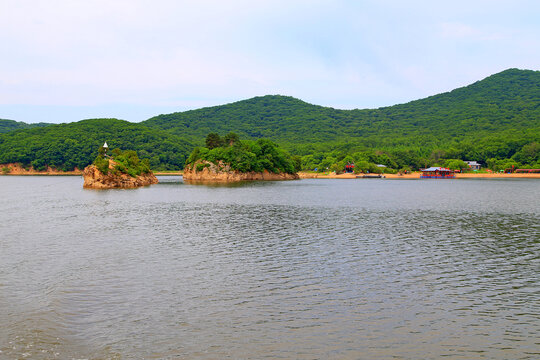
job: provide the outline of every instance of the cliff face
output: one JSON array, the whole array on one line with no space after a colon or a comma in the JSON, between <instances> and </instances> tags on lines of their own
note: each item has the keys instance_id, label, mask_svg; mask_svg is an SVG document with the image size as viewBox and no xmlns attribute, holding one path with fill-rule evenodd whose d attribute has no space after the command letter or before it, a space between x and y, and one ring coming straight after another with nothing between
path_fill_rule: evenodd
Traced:
<instances>
[{"instance_id":1,"label":"cliff face","mask_svg":"<svg viewBox=\"0 0 540 360\"><path fill-rule=\"evenodd\" d=\"M229 182L241 181L260 180L292 180L299 179L298 174L278 173L272 173L266 170L262 172L247 172L243 173L238 171L231 170L229 166L223 164L217 165L210 163L205 163L206 167L199 171L196 171L197 167L197 163L191 168L185 167L183 175L183 179L188 181Z\"/></svg>"},{"instance_id":2,"label":"cliff face","mask_svg":"<svg viewBox=\"0 0 540 360\"><path fill-rule=\"evenodd\" d=\"M117 175L109 174L104 174L97 169L93 164L84 169L83 174L84 182L83 187L86 188L102 189L121 188L135 188L158 183L158 180L152 173L148 174L142 174L134 178L126 174Z\"/></svg>"}]
</instances>

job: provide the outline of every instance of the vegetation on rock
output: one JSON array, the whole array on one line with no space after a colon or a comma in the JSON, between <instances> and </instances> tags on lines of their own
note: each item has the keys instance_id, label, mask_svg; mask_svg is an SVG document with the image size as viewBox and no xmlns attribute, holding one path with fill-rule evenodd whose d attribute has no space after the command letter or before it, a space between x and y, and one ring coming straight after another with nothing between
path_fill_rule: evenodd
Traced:
<instances>
[{"instance_id":1,"label":"vegetation on rock","mask_svg":"<svg viewBox=\"0 0 540 360\"><path fill-rule=\"evenodd\" d=\"M110 163L109 158L103 154L102 147L100 149L100 153L93 162L97 169L104 174L112 173L114 175L123 174L127 174L132 177L136 177L142 174L147 174L151 173L148 159L140 160L135 151L131 150L122 151L117 148L112 151L111 161L113 165L112 168L109 167Z\"/></svg>"},{"instance_id":2,"label":"vegetation on rock","mask_svg":"<svg viewBox=\"0 0 540 360\"><path fill-rule=\"evenodd\" d=\"M186 163L186 165L191 167L196 166L195 171L201 171L211 163L218 165L226 164L230 170L242 172L262 172L266 170L272 173L287 173L292 174L299 170L295 167L295 163L289 154L271 141L266 139L259 139L255 141L242 141L235 133L230 133L222 138L216 133L210 133L206 138L207 147L196 147L191 154Z\"/></svg>"},{"instance_id":3,"label":"vegetation on rock","mask_svg":"<svg viewBox=\"0 0 540 360\"><path fill-rule=\"evenodd\" d=\"M103 155L98 155L94 161L93 163L100 172L104 174L108 174L109 172L109 159L103 157Z\"/></svg>"}]
</instances>

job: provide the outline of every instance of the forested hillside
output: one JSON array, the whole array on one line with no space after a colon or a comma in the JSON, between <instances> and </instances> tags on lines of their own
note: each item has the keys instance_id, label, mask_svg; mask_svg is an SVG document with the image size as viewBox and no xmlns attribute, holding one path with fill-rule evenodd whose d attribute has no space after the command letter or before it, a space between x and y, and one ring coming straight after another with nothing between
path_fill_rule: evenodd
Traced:
<instances>
[{"instance_id":1,"label":"forested hillside","mask_svg":"<svg viewBox=\"0 0 540 360\"><path fill-rule=\"evenodd\" d=\"M371 146L411 145L411 139L421 144L447 142L451 139L476 139L506 130L524 130L540 126L540 71L510 69L463 88L400 105L368 110L341 110L313 105L291 97L281 96L263 96L230 104L177 113L156 116L142 123L150 127L163 129L183 136L191 136L200 141L211 131L224 133L231 131L254 138L265 137L279 142L308 143L358 140Z\"/></svg>"},{"instance_id":2,"label":"forested hillside","mask_svg":"<svg viewBox=\"0 0 540 360\"><path fill-rule=\"evenodd\" d=\"M376 109L356 110L341 110L313 105L291 97L279 96L264 96L225 105L178 113L157 116L142 123L150 127L163 129L171 133L189 137L199 144L207 133L214 131L224 133L231 131L250 138L267 137L283 146L292 153L303 156L305 168L325 167L356 153L351 160L358 161L379 162L392 167L419 167L432 165L446 159L478 160L485 163L514 157L523 158L519 153L525 146L540 142L540 71L509 69L468 86L441 94L403 104ZM537 162L537 156L529 157L529 163Z\"/></svg>"},{"instance_id":3,"label":"forested hillside","mask_svg":"<svg viewBox=\"0 0 540 360\"><path fill-rule=\"evenodd\" d=\"M303 169L339 169L347 162L355 162L367 170L376 171L375 164L382 164L394 169L419 168L437 164L444 165L456 160L477 160L495 170L512 165L528 167L540 167L540 71L509 69L467 86L445 93L403 104L375 109L353 110L341 110L309 104L295 98L279 95L258 97L229 104L158 116L138 124L113 119L87 120L75 123L14 131L0 135L0 163L15 161L38 166L51 165L62 168L81 167L91 162L98 146L107 140L110 146L138 151L140 158L148 158L153 169L166 169L181 168L195 145L203 145L206 134L234 132L246 139L269 138L292 154L301 156Z\"/></svg>"},{"instance_id":4,"label":"forested hillside","mask_svg":"<svg viewBox=\"0 0 540 360\"><path fill-rule=\"evenodd\" d=\"M115 119L90 119L68 124L52 125L45 127L6 133L0 136L0 164L18 162L28 165L33 165L37 170L42 169L47 165L64 170L71 170L76 167L82 169L93 161L97 154L97 150L106 140L111 149L118 148L129 150L136 150L141 158L149 159L151 168L165 170L183 168L186 158L193 149L193 145L183 139L156 129L150 129L142 125Z\"/></svg>"},{"instance_id":5,"label":"forested hillside","mask_svg":"<svg viewBox=\"0 0 540 360\"><path fill-rule=\"evenodd\" d=\"M22 122L13 121L13 120L0 119L0 134L2 133L6 133L12 131L21 129L25 129L37 127L41 127L51 125L47 123L41 123L29 124Z\"/></svg>"}]
</instances>

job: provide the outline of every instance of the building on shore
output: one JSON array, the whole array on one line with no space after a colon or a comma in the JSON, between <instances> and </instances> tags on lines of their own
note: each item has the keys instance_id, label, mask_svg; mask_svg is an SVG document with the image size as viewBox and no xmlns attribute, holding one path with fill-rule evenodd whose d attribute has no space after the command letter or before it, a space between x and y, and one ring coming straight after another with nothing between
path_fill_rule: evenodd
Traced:
<instances>
[{"instance_id":1,"label":"building on shore","mask_svg":"<svg viewBox=\"0 0 540 360\"><path fill-rule=\"evenodd\" d=\"M465 161L471 170L480 170L481 166L482 165L475 161Z\"/></svg>"},{"instance_id":2,"label":"building on shore","mask_svg":"<svg viewBox=\"0 0 540 360\"><path fill-rule=\"evenodd\" d=\"M421 178L443 179L450 179L455 178L455 175L453 170L447 168L439 167L431 167L426 169L420 170L422 171Z\"/></svg>"},{"instance_id":3,"label":"building on shore","mask_svg":"<svg viewBox=\"0 0 540 360\"><path fill-rule=\"evenodd\" d=\"M351 163L349 163L345 165L345 167L344 172L347 173L353 173L354 171L355 165Z\"/></svg>"}]
</instances>

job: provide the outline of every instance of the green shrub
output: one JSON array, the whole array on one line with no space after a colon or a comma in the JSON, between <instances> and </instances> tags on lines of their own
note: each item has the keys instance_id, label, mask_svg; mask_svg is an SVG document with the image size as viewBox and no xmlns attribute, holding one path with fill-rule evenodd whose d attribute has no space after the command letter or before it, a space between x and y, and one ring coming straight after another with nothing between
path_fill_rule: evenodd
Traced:
<instances>
[{"instance_id":1,"label":"green shrub","mask_svg":"<svg viewBox=\"0 0 540 360\"><path fill-rule=\"evenodd\" d=\"M102 173L107 174L110 170L114 175L127 174L133 177L136 177L142 174L150 173L150 161L147 159L140 160L138 157L136 152L132 150L122 151L119 149L115 149L110 153L114 154L114 158L111 158L115 163L114 167L111 171L109 168L109 159L105 158L101 155L98 155L94 162L94 164Z\"/></svg>"},{"instance_id":2,"label":"green shrub","mask_svg":"<svg viewBox=\"0 0 540 360\"><path fill-rule=\"evenodd\" d=\"M109 172L109 160L104 158L102 155L98 155L98 156L94 161L94 163L93 163L96 167L101 173L106 174Z\"/></svg>"},{"instance_id":3,"label":"green shrub","mask_svg":"<svg viewBox=\"0 0 540 360\"><path fill-rule=\"evenodd\" d=\"M201 171L205 168L206 168L210 166L210 164L206 163L200 163L198 164L197 164L196 168L196 172L200 172Z\"/></svg>"},{"instance_id":4,"label":"green shrub","mask_svg":"<svg viewBox=\"0 0 540 360\"><path fill-rule=\"evenodd\" d=\"M136 152L132 150L120 151L116 151L116 149L112 152L117 155L112 159L116 162L115 169L120 172L131 176L136 177L142 174L151 173L150 165L148 158L141 161L138 157Z\"/></svg>"},{"instance_id":5,"label":"green shrub","mask_svg":"<svg viewBox=\"0 0 540 360\"><path fill-rule=\"evenodd\" d=\"M42 171L46 170L47 166L47 165L43 159L37 159L31 162L31 164L34 170L38 171Z\"/></svg>"},{"instance_id":6,"label":"green shrub","mask_svg":"<svg viewBox=\"0 0 540 360\"><path fill-rule=\"evenodd\" d=\"M127 173L127 169L125 165L123 163L119 162L118 162L113 166L115 167L113 168L122 173Z\"/></svg>"},{"instance_id":7,"label":"green shrub","mask_svg":"<svg viewBox=\"0 0 540 360\"><path fill-rule=\"evenodd\" d=\"M135 169L133 168L129 168L127 169L126 170L128 175L130 175L132 177L137 177L139 175Z\"/></svg>"}]
</instances>

